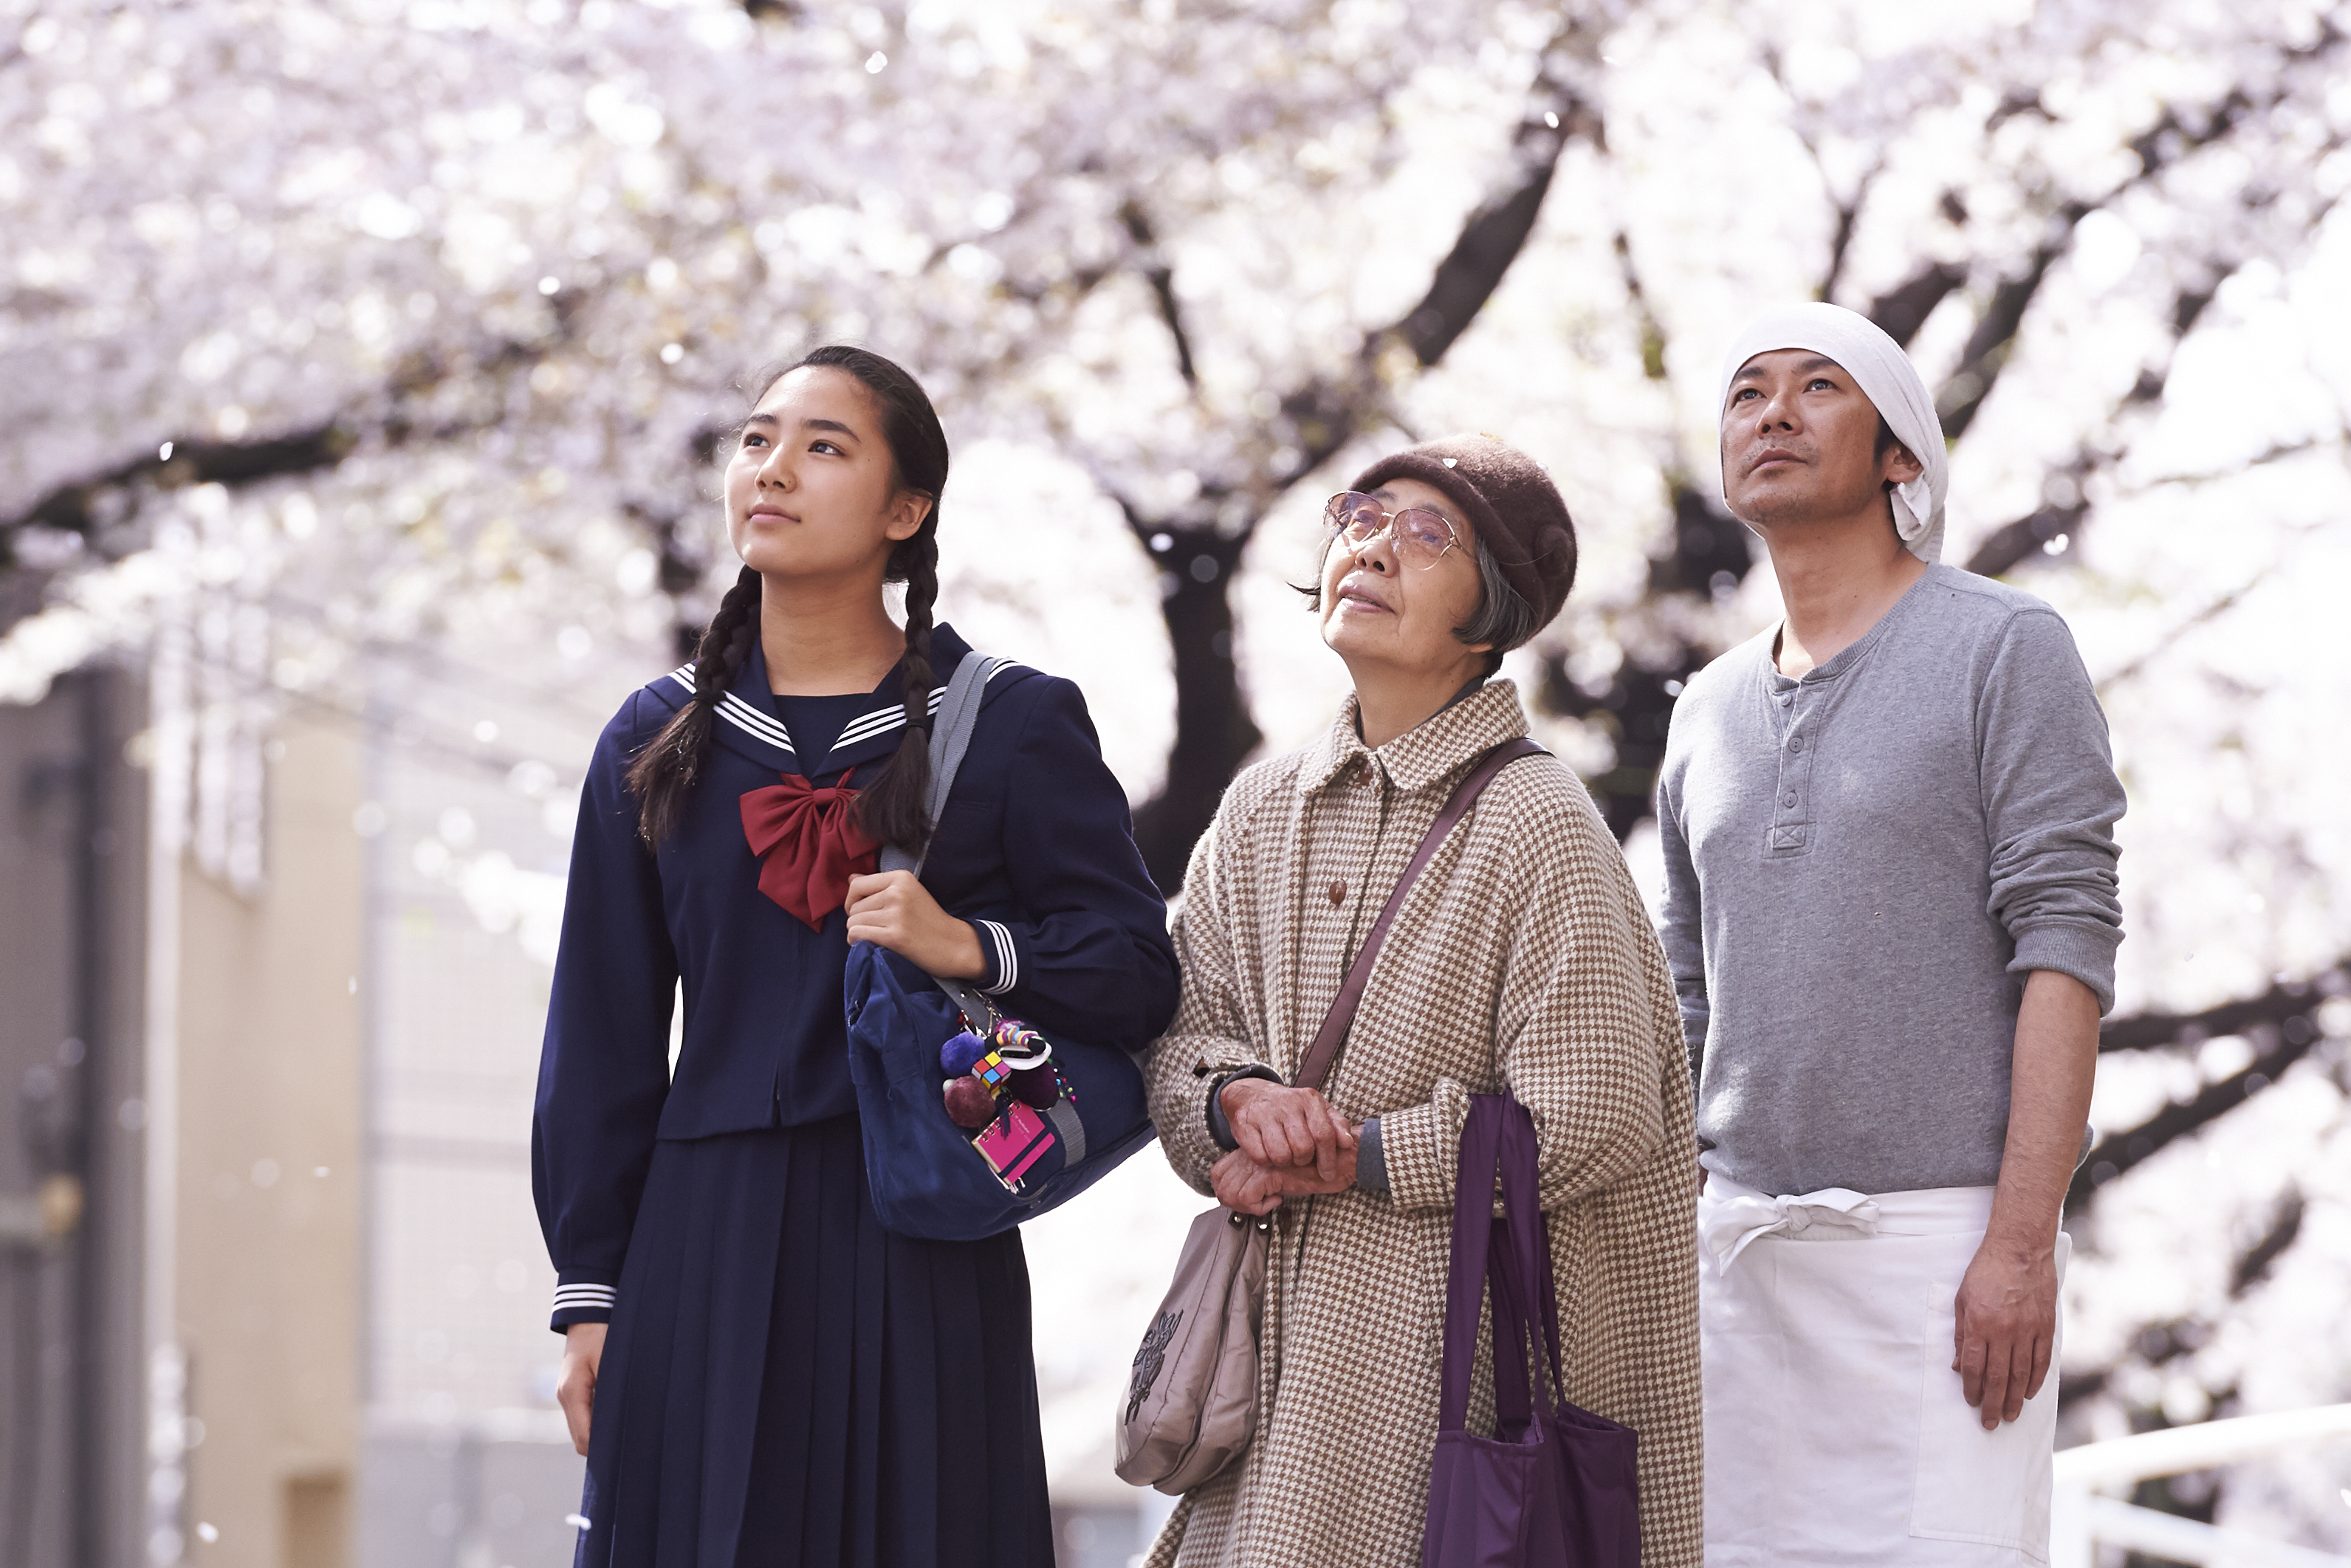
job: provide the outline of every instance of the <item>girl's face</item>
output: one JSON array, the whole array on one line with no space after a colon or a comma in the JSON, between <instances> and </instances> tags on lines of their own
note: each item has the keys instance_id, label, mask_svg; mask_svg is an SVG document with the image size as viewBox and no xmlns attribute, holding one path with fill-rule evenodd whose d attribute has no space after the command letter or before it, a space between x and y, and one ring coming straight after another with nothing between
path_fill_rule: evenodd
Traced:
<instances>
[{"instance_id":1,"label":"girl's face","mask_svg":"<svg viewBox=\"0 0 2351 1568\"><path fill-rule=\"evenodd\" d=\"M1457 543L1425 568L1399 558L1392 525L1359 545L1335 536L1325 551L1321 581L1322 640L1346 662L1359 683L1375 668L1415 676L1431 676L1459 669L1463 683L1482 671L1485 645L1464 644L1453 632L1477 611L1480 591L1474 530L1462 510L1439 490L1420 481L1397 477L1372 494L1389 514L1415 507L1435 511L1450 525Z\"/></svg>"},{"instance_id":2,"label":"girl's face","mask_svg":"<svg viewBox=\"0 0 2351 1568\"><path fill-rule=\"evenodd\" d=\"M883 436L871 394L856 377L835 367L801 367L785 374L769 388L746 422L726 471L725 503L731 542L745 563L766 577L805 580L879 577L893 545L917 533L931 508L931 498L898 486L893 456Z\"/></svg>"}]
</instances>

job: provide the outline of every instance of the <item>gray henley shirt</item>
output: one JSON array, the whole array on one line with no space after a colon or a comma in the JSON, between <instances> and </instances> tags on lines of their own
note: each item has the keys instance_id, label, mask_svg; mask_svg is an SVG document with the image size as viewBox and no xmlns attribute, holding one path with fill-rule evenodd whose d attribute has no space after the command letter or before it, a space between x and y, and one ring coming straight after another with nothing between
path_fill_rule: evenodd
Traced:
<instances>
[{"instance_id":1,"label":"gray henley shirt","mask_svg":"<svg viewBox=\"0 0 2351 1568\"><path fill-rule=\"evenodd\" d=\"M2074 976L2110 1008L2120 918L2113 824L2126 810L2102 713L2066 624L2048 604L2003 584L1937 564L1863 638L1798 681L1777 673L1770 632L1724 654L1693 678L1675 711L1656 801L1667 876L1663 939L1675 977L1696 1086L1703 1165L1739 1182L1777 1195L1841 1186L1871 1193L1996 1183L2006 1134L2014 1028L2025 974L2042 968Z\"/></svg>"}]
</instances>

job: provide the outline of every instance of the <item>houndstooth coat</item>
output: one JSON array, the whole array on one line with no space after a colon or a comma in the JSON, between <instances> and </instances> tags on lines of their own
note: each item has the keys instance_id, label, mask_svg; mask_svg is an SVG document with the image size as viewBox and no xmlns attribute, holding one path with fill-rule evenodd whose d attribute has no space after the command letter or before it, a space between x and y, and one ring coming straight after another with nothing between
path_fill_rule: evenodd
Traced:
<instances>
[{"instance_id":1,"label":"houndstooth coat","mask_svg":"<svg viewBox=\"0 0 2351 1568\"><path fill-rule=\"evenodd\" d=\"M1291 1200L1279 1212L1261 1337L1259 1434L1243 1461L1184 1498L1149 1555L1149 1568L1405 1568L1418 1563L1437 1414L1457 1145L1469 1094L1510 1089L1537 1121L1570 1400L1637 1430L1645 1563L1693 1568L1700 1562L1701 1443L1693 1218L1697 1150L1679 1019L1664 958L1622 857L1578 779L1557 760L1536 757L1505 768L1430 862L1400 913L1324 1092L1350 1119L1379 1116L1390 1188ZM1496 681L1374 752L1357 737L1353 698L1313 747L1249 768L1233 784L1192 859L1176 935L1184 976L1181 1008L1148 1062L1153 1114L1172 1166L1202 1193L1218 1155L1204 1116L1214 1078L1256 1061L1291 1076L1409 856L1475 756L1527 728L1513 685ZM1491 1431L1490 1342L1482 1341L1471 1428Z\"/></svg>"}]
</instances>

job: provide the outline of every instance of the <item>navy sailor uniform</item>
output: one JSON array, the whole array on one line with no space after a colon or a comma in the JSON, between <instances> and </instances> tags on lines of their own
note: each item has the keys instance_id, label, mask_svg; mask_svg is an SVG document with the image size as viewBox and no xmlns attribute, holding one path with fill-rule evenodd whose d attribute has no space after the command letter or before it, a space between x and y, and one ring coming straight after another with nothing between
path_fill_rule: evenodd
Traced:
<instances>
[{"instance_id":1,"label":"navy sailor uniform","mask_svg":"<svg viewBox=\"0 0 2351 1568\"><path fill-rule=\"evenodd\" d=\"M841 699L775 697L757 648L722 701L701 773L669 841L648 852L622 776L631 759L691 697L690 666L632 693L601 737L584 784L538 1086L532 1140L535 1197L559 1281L552 1325L610 1321L594 1402L580 1563L734 1568L738 1564L1029 1564L1052 1561L1029 1333L1028 1281L1017 1230L977 1243L921 1242L881 1228L865 1182L842 1011L846 915L835 908L813 928L763 894L738 801L793 773L819 789L878 774L904 736L896 670L845 721ZM1178 985L1163 900L1135 851L1127 805L1073 684L1013 664L993 675L922 875L941 907L973 923L987 967L978 984L1008 1012L1057 1030L1141 1050L1173 1017ZM967 644L943 625L933 632L934 709ZM674 998L682 989L685 1013L674 1073L668 1061ZM794 722L811 747L839 726L821 758L795 749Z\"/></svg>"}]
</instances>

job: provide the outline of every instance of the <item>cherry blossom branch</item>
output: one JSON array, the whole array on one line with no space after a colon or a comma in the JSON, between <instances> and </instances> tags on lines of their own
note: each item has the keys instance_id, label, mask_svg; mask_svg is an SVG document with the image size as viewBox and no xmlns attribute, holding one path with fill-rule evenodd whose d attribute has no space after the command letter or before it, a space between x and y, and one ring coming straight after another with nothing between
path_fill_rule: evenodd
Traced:
<instances>
[{"instance_id":1,"label":"cherry blossom branch","mask_svg":"<svg viewBox=\"0 0 2351 1568\"><path fill-rule=\"evenodd\" d=\"M2210 1039L2241 1035L2256 1042L2255 1058L2240 1070L2204 1086L2189 1100L2172 1103L2138 1124L2100 1136L2073 1179L2065 1202L2069 1213L2087 1203L2097 1189L2180 1138L2191 1134L2270 1085L2326 1037L2317 1010L2329 998L2351 994L2351 958L2308 980L2278 982L2260 996L2231 1001L2193 1014L2153 1013L2108 1021L2101 1030L2100 1052L2194 1046Z\"/></svg>"},{"instance_id":2,"label":"cherry blossom branch","mask_svg":"<svg viewBox=\"0 0 2351 1568\"><path fill-rule=\"evenodd\" d=\"M1155 879L1171 894L1180 886L1191 847L1209 822L1233 771L1261 739L1239 685L1233 656L1229 581L1262 517L1279 497L1385 413L1389 351L1399 344L1423 367L1435 365L1484 308L1527 243L1565 146L1577 138L1604 150L1604 125L1593 97L1576 84L1597 65L1599 25L1582 16L1570 18L1544 48L1511 142L1508 174L1491 195L1469 214L1420 299L1395 322L1369 335L1345 365L1308 378L1279 396L1279 413L1249 445L1255 461L1241 472L1204 477L1195 494L1167 507L1150 507L1089 463L1162 571L1162 611L1176 665L1177 705L1176 736L1162 791L1135 812L1136 840ZM1194 385L1194 347L1146 213L1132 199L1120 216L1137 249L1187 385Z\"/></svg>"},{"instance_id":3,"label":"cherry blossom branch","mask_svg":"<svg viewBox=\"0 0 2351 1568\"><path fill-rule=\"evenodd\" d=\"M454 417L422 407L424 398L455 381L500 375L534 364L552 350L553 344L503 340L480 356L458 351L414 354L382 392L313 424L249 438L175 437L89 476L57 485L19 513L0 518L0 572L17 565L16 541L26 530L37 528L79 536L89 548L103 547L105 528L128 512L130 500L141 487L170 488L210 483L238 486L334 469L365 442L394 446L448 439L493 426L507 413L501 400L489 399Z\"/></svg>"}]
</instances>

